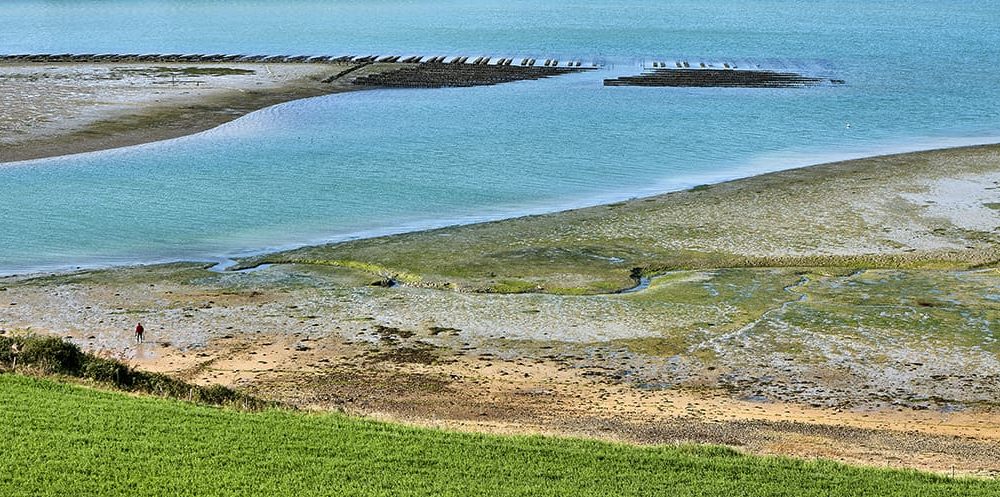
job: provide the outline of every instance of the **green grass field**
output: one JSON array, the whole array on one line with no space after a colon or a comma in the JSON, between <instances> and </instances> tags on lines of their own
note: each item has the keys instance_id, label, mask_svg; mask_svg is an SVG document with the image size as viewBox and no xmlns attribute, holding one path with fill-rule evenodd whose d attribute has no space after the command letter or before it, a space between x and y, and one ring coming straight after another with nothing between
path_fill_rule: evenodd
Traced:
<instances>
[{"instance_id":1,"label":"green grass field","mask_svg":"<svg viewBox=\"0 0 1000 497\"><path fill-rule=\"evenodd\" d=\"M337 415L274 410L252 413L150 397L137 397L4 373L0 378L0 495L240 495L521 495L820 496L851 496L1000 495L1000 482L949 478L922 473L850 467L834 463L748 456L720 447L668 447L644 448L582 440L541 437L505 437L454 433L412 428Z\"/></svg>"}]
</instances>

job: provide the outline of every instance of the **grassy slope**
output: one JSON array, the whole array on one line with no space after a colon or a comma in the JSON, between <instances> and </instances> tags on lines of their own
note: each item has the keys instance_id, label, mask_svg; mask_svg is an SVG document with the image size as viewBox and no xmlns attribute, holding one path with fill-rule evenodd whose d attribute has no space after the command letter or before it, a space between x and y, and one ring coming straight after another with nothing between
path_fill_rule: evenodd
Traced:
<instances>
[{"instance_id":1,"label":"grassy slope","mask_svg":"<svg viewBox=\"0 0 1000 497\"><path fill-rule=\"evenodd\" d=\"M674 447L642 448L580 440L539 437L503 437L451 433L405 427L335 415L318 415L275 410L253 413L198 406L170 400L139 398L13 375L0 375L0 440L4 440L0 468L0 495L583 495L853 495L1000 495L1000 484L993 481L953 479L914 472L856 468L832 463L744 456L727 449L712 447Z\"/></svg>"}]
</instances>

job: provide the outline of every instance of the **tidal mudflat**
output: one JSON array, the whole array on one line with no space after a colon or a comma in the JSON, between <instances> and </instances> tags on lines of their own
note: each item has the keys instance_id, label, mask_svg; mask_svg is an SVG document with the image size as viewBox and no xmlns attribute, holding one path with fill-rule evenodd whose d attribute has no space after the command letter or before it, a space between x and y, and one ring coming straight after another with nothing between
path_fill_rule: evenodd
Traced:
<instances>
[{"instance_id":1,"label":"tidal mudflat","mask_svg":"<svg viewBox=\"0 0 1000 497\"><path fill-rule=\"evenodd\" d=\"M241 261L241 267L272 264L255 272L209 271L211 264L177 264L0 279L0 328L61 334L88 348L199 383L219 383L308 408L333 409L422 425L500 432L580 434L643 443L690 441L729 444L756 453L832 458L859 463L991 475L1000 472L998 322L1000 196L1000 148L985 146L871 158L786 171L615 204L560 213L299 249ZM147 324L152 341L137 347L129 344L128 329L136 320ZM648 277L648 288L621 294Z\"/></svg>"}]
</instances>

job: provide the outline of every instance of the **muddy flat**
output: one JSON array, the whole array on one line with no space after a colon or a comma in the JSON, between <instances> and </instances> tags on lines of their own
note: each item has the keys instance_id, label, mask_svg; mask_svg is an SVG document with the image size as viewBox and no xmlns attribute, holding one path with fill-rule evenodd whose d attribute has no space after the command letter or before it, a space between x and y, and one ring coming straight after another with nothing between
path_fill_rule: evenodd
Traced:
<instances>
[{"instance_id":1,"label":"muddy flat","mask_svg":"<svg viewBox=\"0 0 1000 497\"><path fill-rule=\"evenodd\" d=\"M995 399L1000 395L998 245L1000 234L1000 151L989 146L873 158L783 172L618 204L547 215L301 249L245 261L240 265L274 264L257 272L209 272L211 264L191 263L0 279L0 327L10 333L37 332L64 335L87 348L200 383L221 383L302 407L339 410L422 425L512 433L560 433L647 443L691 441L728 444L755 453L830 458L859 463L989 475L1000 473L1000 416ZM129 342L134 322L143 321L151 340L139 347ZM642 290L619 294L642 280Z\"/></svg>"}]
</instances>

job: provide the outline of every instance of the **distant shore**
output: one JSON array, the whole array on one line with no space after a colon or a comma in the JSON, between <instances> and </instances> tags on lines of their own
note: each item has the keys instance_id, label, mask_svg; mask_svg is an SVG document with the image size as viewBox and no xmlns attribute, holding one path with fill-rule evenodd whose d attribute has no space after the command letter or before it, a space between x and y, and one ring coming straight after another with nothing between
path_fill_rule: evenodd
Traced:
<instances>
[{"instance_id":1,"label":"distant shore","mask_svg":"<svg viewBox=\"0 0 1000 497\"><path fill-rule=\"evenodd\" d=\"M373 88L431 88L477 86L544 78L588 70L575 65L520 66L505 58L488 65L490 59L481 57L469 63L418 62L415 58L390 57L377 61L372 57L352 61L296 62L181 62L124 60L119 62L29 62L0 60L0 104L7 112L0 117L0 164L110 149L175 138L204 131L259 109L298 99Z\"/></svg>"},{"instance_id":2,"label":"distant shore","mask_svg":"<svg viewBox=\"0 0 1000 497\"><path fill-rule=\"evenodd\" d=\"M181 64L90 63L47 66L36 64L0 64L0 104L5 107L6 115L0 118L0 125L5 131L0 137L0 163L21 161L118 148L180 137L208 130L254 111L288 101L352 90L350 86L324 83L323 79L345 69L341 64Z\"/></svg>"}]
</instances>

